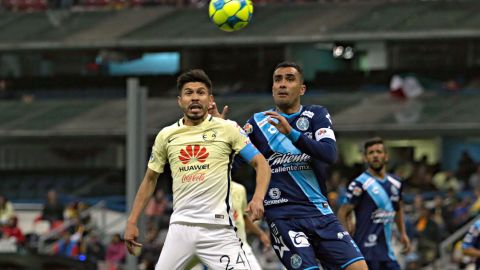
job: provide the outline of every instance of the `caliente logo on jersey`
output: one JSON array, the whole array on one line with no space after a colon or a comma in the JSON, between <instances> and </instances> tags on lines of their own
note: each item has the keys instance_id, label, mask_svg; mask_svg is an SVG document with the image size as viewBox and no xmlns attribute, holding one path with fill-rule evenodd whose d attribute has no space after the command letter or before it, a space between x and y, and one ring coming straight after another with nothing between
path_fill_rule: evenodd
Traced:
<instances>
[{"instance_id":1,"label":"caliente logo on jersey","mask_svg":"<svg viewBox=\"0 0 480 270\"><path fill-rule=\"evenodd\" d=\"M188 164L192 159L192 161L196 160L201 163L205 162L207 158L209 155L206 148L199 145L189 145L184 148L180 150L179 160L184 164Z\"/></svg>"}]
</instances>

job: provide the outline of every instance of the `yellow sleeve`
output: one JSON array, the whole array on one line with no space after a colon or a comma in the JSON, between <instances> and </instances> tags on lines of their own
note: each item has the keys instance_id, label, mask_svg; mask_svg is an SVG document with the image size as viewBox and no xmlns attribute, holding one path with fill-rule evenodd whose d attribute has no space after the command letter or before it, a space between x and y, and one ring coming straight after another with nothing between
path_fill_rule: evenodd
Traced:
<instances>
[{"instance_id":1,"label":"yellow sleeve","mask_svg":"<svg viewBox=\"0 0 480 270\"><path fill-rule=\"evenodd\" d=\"M250 143L250 139L249 138L245 132L236 122L232 121L228 121L230 125L227 125L226 129L227 127L228 137L230 138L231 146L232 144L232 149L237 153L242 149L248 144Z\"/></svg>"},{"instance_id":2,"label":"yellow sleeve","mask_svg":"<svg viewBox=\"0 0 480 270\"><path fill-rule=\"evenodd\" d=\"M148 168L158 173L162 173L164 171L164 167L167 162L167 154L165 140L163 135L161 131L157 136L153 145L151 155L148 164Z\"/></svg>"}]
</instances>

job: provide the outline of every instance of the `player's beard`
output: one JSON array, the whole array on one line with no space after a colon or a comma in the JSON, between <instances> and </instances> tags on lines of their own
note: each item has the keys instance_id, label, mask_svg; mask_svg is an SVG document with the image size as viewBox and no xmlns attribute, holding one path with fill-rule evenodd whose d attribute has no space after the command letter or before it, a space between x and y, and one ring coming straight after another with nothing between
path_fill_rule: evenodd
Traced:
<instances>
[{"instance_id":1,"label":"player's beard","mask_svg":"<svg viewBox=\"0 0 480 270\"><path fill-rule=\"evenodd\" d=\"M201 106L201 113L191 113L190 110L193 104L192 104L186 109L185 114L185 115L189 120L196 121L200 120L204 118L207 112L207 108L206 108L200 104L194 104L195 105Z\"/></svg>"},{"instance_id":2,"label":"player's beard","mask_svg":"<svg viewBox=\"0 0 480 270\"><path fill-rule=\"evenodd\" d=\"M380 173L383 169L385 165L385 162L381 161L383 162L373 163L369 164L369 168L376 172L376 173Z\"/></svg>"}]
</instances>

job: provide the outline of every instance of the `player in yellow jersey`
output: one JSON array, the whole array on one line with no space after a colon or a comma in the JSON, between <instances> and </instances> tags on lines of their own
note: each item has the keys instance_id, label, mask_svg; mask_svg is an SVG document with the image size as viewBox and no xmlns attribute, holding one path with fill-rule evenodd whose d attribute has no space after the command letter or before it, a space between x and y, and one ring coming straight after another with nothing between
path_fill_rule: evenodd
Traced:
<instances>
[{"instance_id":1,"label":"player in yellow jersey","mask_svg":"<svg viewBox=\"0 0 480 270\"><path fill-rule=\"evenodd\" d=\"M244 186L236 182L232 182L232 188L231 192L232 196L232 204L234 212L233 216L237 230L237 236L241 239L243 244L243 248L250 263L252 270L260 270L262 269L255 256L250 246L247 241L247 235L246 230L256 235L260 240L265 247L271 247L270 237L263 231L248 217L247 212L247 197L246 190Z\"/></svg>"},{"instance_id":2,"label":"player in yellow jersey","mask_svg":"<svg viewBox=\"0 0 480 270\"><path fill-rule=\"evenodd\" d=\"M271 246L269 235L268 235L263 231L248 217L247 208L247 194L244 186L236 182L232 181L231 192L233 215L233 219L235 223L235 227L237 228L237 235L241 240L243 245L242 247L249 262L252 270L260 270L262 269L255 256L250 246L247 241L247 230L257 236L263 244L266 249ZM194 270L204 269L204 266L201 265L198 258L194 258L185 269Z\"/></svg>"},{"instance_id":3,"label":"player in yellow jersey","mask_svg":"<svg viewBox=\"0 0 480 270\"><path fill-rule=\"evenodd\" d=\"M247 209L253 220L261 218L263 214L263 202L270 178L270 169L266 160L251 143L239 126L229 121L214 117L208 114L208 108L213 102L211 81L202 70L192 70L179 76L177 82L179 92L178 103L185 115L173 125L163 128L156 137L146 174L138 191L126 225L125 240L129 253L136 254L135 249L142 246L136 240L138 234L137 221L154 190L158 176L163 172L166 162L170 165L173 181L173 211L166 240L155 269L160 270L184 269L192 257L196 256L211 269L251 269L247 258L234 231L230 201L230 187L231 183L230 170L234 155L239 154L256 169L256 189Z\"/></svg>"}]
</instances>

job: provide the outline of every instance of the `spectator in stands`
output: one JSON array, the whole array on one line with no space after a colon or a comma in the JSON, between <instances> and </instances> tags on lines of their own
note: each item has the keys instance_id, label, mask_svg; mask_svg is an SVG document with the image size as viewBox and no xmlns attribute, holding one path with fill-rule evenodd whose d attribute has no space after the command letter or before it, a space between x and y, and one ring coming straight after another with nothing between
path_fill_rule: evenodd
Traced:
<instances>
[{"instance_id":1,"label":"spectator in stands","mask_svg":"<svg viewBox=\"0 0 480 270\"><path fill-rule=\"evenodd\" d=\"M63 221L64 209L64 207L62 203L58 201L57 196L57 194L55 190L50 190L47 195L47 199L43 207L41 219L49 221L52 227L56 227L58 224L56 223Z\"/></svg>"},{"instance_id":2,"label":"spectator in stands","mask_svg":"<svg viewBox=\"0 0 480 270\"><path fill-rule=\"evenodd\" d=\"M18 226L18 218L15 216L11 216L9 220L5 226L1 228L1 231L3 235L3 237L8 237L6 238L14 239L17 246L23 246L25 243L25 237L21 230Z\"/></svg>"},{"instance_id":3,"label":"spectator in stands","mask_svg":"<svg viewBox=\"0 0 480 270\"><path fill-rule=\"evenodd\" d=\"M154 196L150 198L145 211L145 214L147 218L147 227L153 226L157 229L167 228L169 223L169 216L166 212L169 205L169 203L163 190L158 189Z\"/></svg>"},{"instance_id":4,"label":"spectator in stands","mask_svg":"<svg viewBox=\"0 0 480 270\"><path fill-rule=\"evenodd\" d=\"M436 173L433 177L433 183L436 188L437 189L441 191L446 191L450 189L451 189L457 192L461 190L463 186L461 182L457 179L453 173L454 172L446 171L441 171Z\"/></svg>"},{"instance_id":5,"label":"spectator in stands","mask_svg":"<svg viewBox=\"0 0 480 270\"><path fill-rule=\"evenodd\" d=\"M9 201L8 201L6 197L2 195L0 195L0 226L7 224L10 219L14 216L14 212L12 203Z\"/></svg>"},{"instance_id":6,"label":"spectator in stands","mask_svg":"<svg viewBox=\"0 0 480 270\"><path fill-rule=\"evenodd\" d=\"M56 256L57 255L68 257L74 257L78 256L80 252L79 245L83 232L81 230L77 232L72 235L70 231L66 230L62 232L62 238L59 240L54 244L53 252Z\"/></svg>"},{"instance_id":7,"label":"spectator in stands","mask_svg":"<svg viewBox=\"0 0 480 270\"><path fill-rule=\"evenodd\" d=\"M139 259L140 263L144 269L153 269L158 259L158 254L160 254L163 246L163 242L161 240L159 236L158 230L154 227L150 227L147 232L145 238L145 242L143 245L141 254Z\"/></svg>"},{"instance_id":8,"label":"spectator in stands","mask_svg":"<svg viewBox=\"0 0 480 270\"><path fill-rule=\"evenodd\" d=\"M470 188L471 189L475 190L480 188L480 164L477 164L476 171L470 175L468 183Z\"/></svg>"},{"instance_id":9,"label":"spectator in stands","mask_svg":"<svg viewBox=\"0 0 480 270\"><path fill-rule=\"evenodd\" d=\"M426 265L430 263L437 257L438 251L438 247L441 240L441 232L439 227L434 220L432 215L432 211L424 205L421 212L420 216L416 222L415 226L418 240L418 244L417 248L420 255L422 265Z\"/></svg>"},{"instance_id":10,"label":"spectator in stands","mask_svg":"<svg viewBox=\"0 0 480 270\"><path fill-rule=\"evenodd\" d=\"M110 243L107 248L106 254L106 258L105 258L108 265L108 269L110 270L114 269L118 269L117 267L122 263L124 262L126 255L126 249L124 244L119 233L113 235Z\"/></svg>"},{"instance_id":11,"label":"spectator in stands","mask_svg":"<svg viewBox=\"0 0 480 270\"><path fill-rule=\"evenodd\" d=\"M87 259L88 260L94 263L96 263L105 259L105 247L96 234L92 233L87 237L86 245L86 249L85 252Z\"/></svg>"},{"instance_id":12,"label":"spectator in stands","mask_svg":"<svg viewBox=\"0 0 480 270\"><path fill-rule=\"evenodd\" d=\"M479 214L480 212L480 188L476 188L475 191L475 200L469 210L469 215L471 216L475 216Z\"/></svg>"},{"instance_id":13,"label":"spectator in stands","mask_svg":"<svg viewBox=\"0 0 480 270\"><path fill-rule=\"evenodd\" d=\"M467 151L463 151L463 152L460 159L458 163L458 169L456 175L460 181L464 182L465 184L469 179L470 175L476 171L476 166L474 160L472 159L470 155Z\"/></svg>"}]
</instances>

